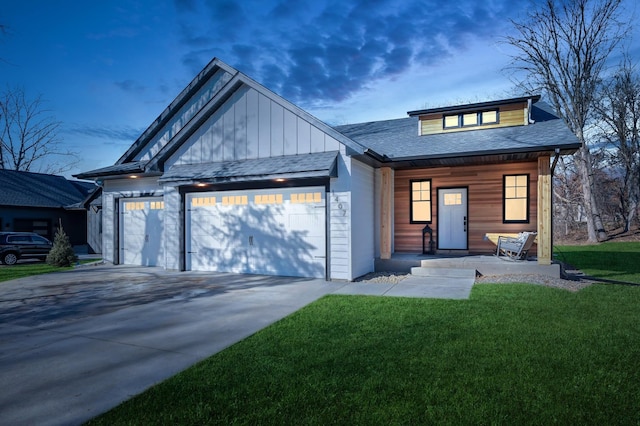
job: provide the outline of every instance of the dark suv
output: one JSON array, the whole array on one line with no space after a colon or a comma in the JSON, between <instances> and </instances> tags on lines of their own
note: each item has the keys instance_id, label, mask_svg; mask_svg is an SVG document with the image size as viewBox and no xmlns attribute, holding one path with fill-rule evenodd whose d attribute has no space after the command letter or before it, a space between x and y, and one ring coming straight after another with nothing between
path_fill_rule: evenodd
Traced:
<instances>
[{"instance_id":1,"label":"dark suv","mask_svg":"<svg viewBox=\"0 0 640 426\"><path fill-rule=\"evenodd\" d=\"M13 265L21 258L35 258L44 260L52 247L52 243L47 239L35 233L25 232L0 232L0 261L6 265Z\"/></svg>"}]
</instances>

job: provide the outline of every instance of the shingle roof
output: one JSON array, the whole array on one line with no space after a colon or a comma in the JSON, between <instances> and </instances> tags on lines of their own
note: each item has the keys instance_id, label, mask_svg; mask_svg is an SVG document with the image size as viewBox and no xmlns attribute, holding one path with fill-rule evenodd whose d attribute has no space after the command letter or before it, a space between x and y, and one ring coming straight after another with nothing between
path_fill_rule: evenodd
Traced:
<instances>
[{"instance_id":1,"label":"shingle roof","mask_svg":"<svg viewBox=\"0 0 640 426\"><path fill-rule=\"evenodd\" d=\"M9 170L0 170L0 205L8 206L62 208L79 207L79 205L93 189L94 184L68 180L62 176Z\"/></svg>"},{"instance_id":2,"label":"shingle roof","mask_svg":"<svg viewBox=\"0 0 640 426\"><path fill-rule=\"evenodd\" d=\"M266 180L281 178L291 179L296 178L327 177L336 176L336 165L337 151L317 153L235 161L212 163L179 165L171 167L159 180L159 182L210 182L215 183Z\"/></svg>"},{"instance_id":3,"label":"shingle roof","mask_svg":"<svg viewBox=\"0 0 640 426\"><path fill-rule=\"evenodd\" d=\"M532 117L535 123L527 126L519 126L490 129L482 129L451 133L434 134L422 136L418 134L418 116L407 118L339 126L335 129L351 139L392 160L420 158L438 158L478 154L548 151L556 148L565 149L577 149L580 145L576 137L567 127L562 120L553 113L548 105L542 102L538 102L532 106Z\"/></svg>"}]
</instances>

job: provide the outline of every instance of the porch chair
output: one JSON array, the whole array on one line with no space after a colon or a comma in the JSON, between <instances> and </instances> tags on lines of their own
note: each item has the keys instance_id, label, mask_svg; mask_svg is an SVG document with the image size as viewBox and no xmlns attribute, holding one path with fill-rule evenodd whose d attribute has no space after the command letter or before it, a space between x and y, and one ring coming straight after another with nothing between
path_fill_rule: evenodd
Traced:
<instances>
[{"instance_id":1,"label":"porch chair","mask_svg":"<svg viewBox=\"0 0 640 426\"><path fill-rule=\"evenodd\" d=\"M499 236L498 239L496 255L499 258L506 260L518 261L526 259L528 251L530 250L537 235L537 232L522 232L516 237Z\"/></svg>"}]
</instances>

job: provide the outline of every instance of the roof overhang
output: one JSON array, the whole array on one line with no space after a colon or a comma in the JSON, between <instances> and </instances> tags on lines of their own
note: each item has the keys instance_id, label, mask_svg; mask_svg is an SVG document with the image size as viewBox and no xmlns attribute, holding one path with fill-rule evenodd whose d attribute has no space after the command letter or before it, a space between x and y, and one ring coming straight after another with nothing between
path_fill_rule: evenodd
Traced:
<instances>
[{"instance_id":1,"label":"roof overhang","mask_svg":"<svg viewBox=\"0 0 640 426\"><path fill-rule=\"evenodd\" d=\"M177 165L173 166L159 179L159 183L171 186L249 182L300 179L337 177L337 151L327 152L235 161L210 163Z\"/></svg>"},{"instance_id":2,"label":"roof overhang","mask_svg":"<svg viewBox=\"0 0 640 426\"><path fill-rule=\"evenodd\" d=\"M484 102L451 106L432 108L412 111L406 112L410 116L416 116L439 113L452 113L456 112L460 113L468 111L472 111L480 109L497 107L497 106L513 104L531 101L531 102L535 103L539 101L542 96L539 95L530 96L506 99Z\"/></svg>"},{"instance_id":3,"label":"roof overhang","mask_svg":"<svg viewBox=\"0 0 640 426\"><path fill-rule=\"evenodd\" d=\"M375 156L366 155L353 157L374 167L390 167L396 169L420 167L446 167L485 164L495 164L534 160L542 156L567 155L572 155L580 148L580 144L573 145L564 145L561 147L548 147L544 149L538 148L534 150L510 150L509 152L499 151L480 151L463 153L459 153L452 155L439 155L407 157L386 157L381 161L379 156Z\"/></svg>"},{"instance_id":4,"label":"roof overhang","mask_svg":"<svg viewBox=\"0 0 640 426\"><path fill-rule=\"evenodd\" d=\"M73 176L79 179L120 178L132 175L158 175L161 173L152 173L150 174L145 172L146 162L137 161L127 163L119 164L81 173Z\"/></svg>"}]
</instances>

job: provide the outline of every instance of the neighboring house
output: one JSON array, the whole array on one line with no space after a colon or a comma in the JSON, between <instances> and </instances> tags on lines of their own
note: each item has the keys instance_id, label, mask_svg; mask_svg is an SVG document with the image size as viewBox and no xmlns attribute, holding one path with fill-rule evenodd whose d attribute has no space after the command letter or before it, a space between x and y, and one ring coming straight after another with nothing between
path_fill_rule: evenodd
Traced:
<instances>
[{"instance_id":1,"label":"neighboring house","mask_svg":"<svg viewBox=\"0 0 640 426\"><path fill-rule=\"evenodd\" d=\"M95 187L94 183L69 180L61 176L11 170L0 170L0 230L5 231L35 232L53 241L58 225L60 221L72 245L78 246L87 244L86 212L82 202Z\"/></svg>"},{"instance_id":2,"label":"neighboring house","mask_svg":"<svg viewBox=\"0 0 640 426\"><path fill-rule=\"evenodd\" d=\"M580 146L577 139L537 96L410 112L408 118L335 127L327 125L216 58L175 99L113 166L82 173L76 177L95 179L103 189L103 259L120 264L155 265L174 270L199 270L299 276L351 280L374 270L375 258L389 259L394 252L421 252L425 225L431 226L436 251L457 254L494 252L495 246L486 238L486 234L538 231L538 263L551 263L551 157L573 153Z\"/></svg>"}]
</instances>

